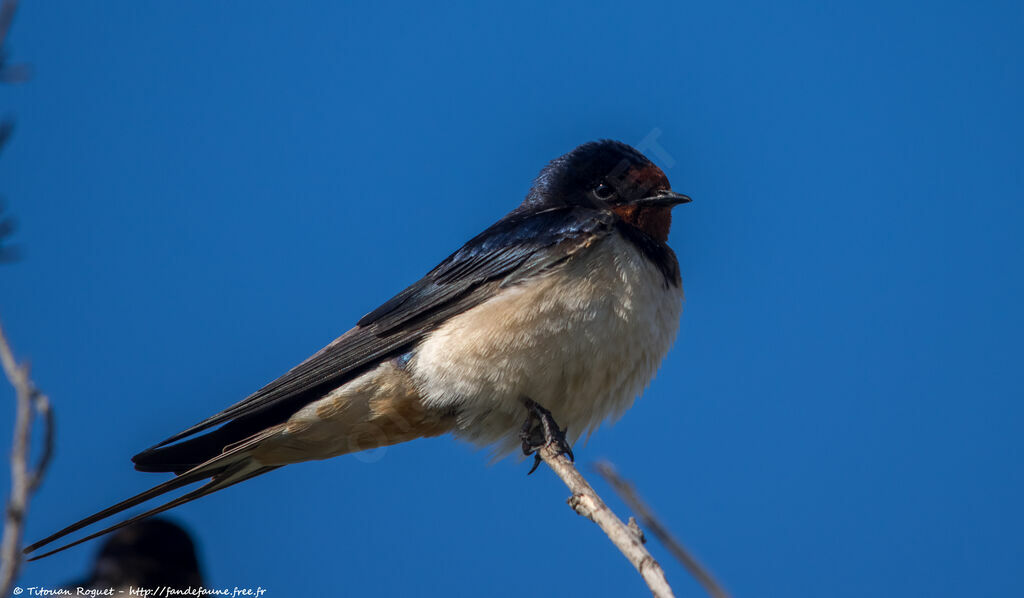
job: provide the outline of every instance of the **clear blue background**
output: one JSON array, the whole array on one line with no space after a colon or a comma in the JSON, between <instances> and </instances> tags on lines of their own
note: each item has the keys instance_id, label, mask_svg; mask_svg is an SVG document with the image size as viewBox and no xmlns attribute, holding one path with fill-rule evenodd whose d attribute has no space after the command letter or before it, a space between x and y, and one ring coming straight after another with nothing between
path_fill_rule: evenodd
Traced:
<instances>
[{"instance_id":1,"label":"clear blue background","mask_svg":"<svg viewBox=\"0 0 1024 598\"><path fill-rule=\"evenodd\" d=\"M17 131L0 159L0 188L20 222L21 263L0 267L0 314L12 340L57 408L59 455L32 507L27 537L34 539L163 478L132 472L128 456L244 396L313 352L518 203L542 164L584 141L607 137L637 144L653 133L667 153L658 158L676 189L696 199L678 210L670 242L679 253L687 297L679 339L648 392L617 426L603 428L576 453L583 464L612 459L670 525L736 596L1008 596L1021 591L1024 488L1021 394L1024 10L1020 2L870 2L534 4L516 8L391 4L370 8L328 3L23 2L10 38L13 57L35 67L31 83L0 88L3 109L17 118ZM526 478L526 464L509 460L489 467L486 453L444 437L395 447L369 459L352 457L290 467L175 511L174 516L197 533L210 585L270 588L269 598L306 595L644 595L639 577L593 526L566 508L567 489L548 471ZM53 585L82 575L98 543L26 567L22 585ZM701 595L698 586L654 544L680 596Z\"/></svg>"}]
</instances>

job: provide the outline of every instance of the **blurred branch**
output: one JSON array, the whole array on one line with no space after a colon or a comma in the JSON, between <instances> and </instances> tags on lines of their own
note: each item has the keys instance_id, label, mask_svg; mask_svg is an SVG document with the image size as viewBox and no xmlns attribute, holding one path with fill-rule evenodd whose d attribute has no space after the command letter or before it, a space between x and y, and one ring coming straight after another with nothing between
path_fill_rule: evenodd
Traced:
<instances>
[{"instance_id":1,"label":"blurred branch","mask_svg":"<svg viewBox=\"0 0 1024 598\"><path fill-rule=\"evenodd\" d=\"M17 8L18 0L4 0L0 5L0 46L2 46L9 31L15 13Z\"/></svg>"},{"instance_id":2,"label":"blurred branch","mask_svg":"<svg viewBox=\"0 0 1024 598\"><path fill-rule=\"evenodd\" d=\"M649 506L640 498L633 484L619 476L612 464L603 460L595 466L596 471L610 484L619 496L640 519L644 528L648 529L698 581L713 598L729 598L728 594L713 577L668 530L653 513Z\"/></svg>"},{"instance_id":3,"label":"blurred branch","mask_svg":"<svg viewBox=\"0 0 1024 598\"><path fill-rule=\"evenodd\" d=\"M15 391L16 412L10 458L11 468L11 490L4 514L4 524L0 547L0 596L10 595L22 563L21 543L30 498L39 487L53 455L54 432L54 419L49 400L32 382L28 365L18 363L0 324L0 365ZM1 0L0 5L0 82L13 83L28 80L28 66L8 64L5 44L18 4L17 0ZM2 203L0 203L0 261L7 261L13 258L12 250L5 244L14 230L14 219L4 216ZM37 415L43 420L43 446L41 454L34 468L30 466L31 438L33 427L33 419ZM0 122L0 150L6 144L13 129L13 121L6 119Z\"/></svg>"},{"instance_id":4,"label":"blurred branch","mask_svg":"<svg viewBox=\"0 0 1024 598\"><path fill-rule=\"evenodd\" d=\"M4 216L4 202L0 197L0 263L9 262L16 260L18 256L16 248L10 246L9 239L12 235L15 229L15 222L12 216Z\"/></svg>"},{"instance_id":5,"label":"blurred branch","mask_svg":"<svg viewBox=\"0 0 1024 598\"><path fill-rule=\"evenodd\" d=\"M578 514L588 518L599 526L613 543L639 572L656 598L672 598L674 594L665 577L662 568L644 546L643 534L633 521L630 526L622 522L607 506L567 457L559 453L553 444L540 449L538 454L569 488L573 494L567 502Z\"/></svg>"},{"instance_id":6,"label":"blurred branch","mask_svg":"<svg viewBox=\"0 0 1024 598\"><path fill-rule=\"evenodd\" d=\"M7 63L5 43L18 5L18 0L0 0L0 82L16 83L27 80L29 71L27 65L11 65ZM9 245L5 245L14 230L14 221L11 217L3 215L4 205L0 199L0 263L12 261L16 258L15 252ZM6 118L0 121L0 151L2 151L13 131L14 125L12 119Z\"/></svg>"},{"instance_id":7,"label":"blurred branch","mask_svg":"<svg viewBox=\"0 0 1024 598\"><path fill-rule=\"evenodd\" d=\"M13 121L9 119L6 119L0 122L0 149L1 151L13 132L14 125Z\"/></svg>"},{"instance_id":8,"label":"blurred branch","mask_svg":"<svg viewBox=\"0 0 1024 598\"><path fill-rule=\"evenodd\" d=\"M6 53L4 49L4 44L16 11L18 4L18 0L3 0L0 4L0 82L13 83L20 83L28 80L30 76L30 70L27 64L8 64L6 58Z\"/></svg>"},{"instance_id":9,"label":"blurred branch","mask_svg":"<svg viewBox=\"0 0 1024 598\"><path fill-rule=\"evenodd\" d=\"M0 328L0 363L7 378L15 389L16 399L16 414L11 456L11 491L5 513L3 535L0 541L0 595L9 595L22 561L20 548L26 514L30 497L39 486L53 454L54 419L48 398L35 386L30 377L29 368L26 364L18 364L1 325ZM36 466L30 469L29 458L32 424L35 413L44 421L44 444L42 454Z\"/></svg>"},{"instance_id":10,"label":"blurred branch","mask_svg":"<svg viewBox=\"0 0 1024 598\"><path fill-rule=\"evenodd\" d=\"M12 235L15 229L15 222L12 217L4 215L5 204L2 198L0 198L0 263L12 261L16 258L15 250L9 246L9 239ZM9 120L0 121L0 151L1 153L10 136L13 130L13 121Z\"/></svg>"}]
</instances>

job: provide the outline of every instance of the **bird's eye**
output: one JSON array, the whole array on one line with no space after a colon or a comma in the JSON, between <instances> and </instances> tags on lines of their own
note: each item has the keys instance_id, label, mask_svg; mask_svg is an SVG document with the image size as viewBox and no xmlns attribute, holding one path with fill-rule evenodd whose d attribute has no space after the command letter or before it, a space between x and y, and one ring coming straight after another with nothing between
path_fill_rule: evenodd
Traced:
<instances>
[{"instance_id":1,"label":"bird's eye","mask_svg":"<svg viewBox=\"0 0 1024 598\"><path fill-rule=\"evenodd\" d=\"M610 186L606 184L602 183L595 187L592 192L595 197L599 200L606 201L612 198L615 194L614 189Z\"/></svg>"}]
</instances>

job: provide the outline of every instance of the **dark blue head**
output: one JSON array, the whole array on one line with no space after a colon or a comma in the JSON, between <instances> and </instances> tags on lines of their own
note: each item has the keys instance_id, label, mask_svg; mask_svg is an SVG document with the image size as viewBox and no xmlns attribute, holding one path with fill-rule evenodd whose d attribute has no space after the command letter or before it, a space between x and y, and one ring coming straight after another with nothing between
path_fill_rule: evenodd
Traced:
<instances>
[{"instance_id":1,"label":"dark blue head","mask_svg":"<svg viewBox=\"0 0 1024 598\"><path fill-rule=\"evenodd\" d=\"M662 243L667 239L672 206L690 201L688 197L672 192L668 180L663 171L635 149L623 143L609 139L584 144L549 163L537 177L522 207L529 209L538 209L567 205L580 205L612 210L624 220Z\"/></svg>"}]
</instances>

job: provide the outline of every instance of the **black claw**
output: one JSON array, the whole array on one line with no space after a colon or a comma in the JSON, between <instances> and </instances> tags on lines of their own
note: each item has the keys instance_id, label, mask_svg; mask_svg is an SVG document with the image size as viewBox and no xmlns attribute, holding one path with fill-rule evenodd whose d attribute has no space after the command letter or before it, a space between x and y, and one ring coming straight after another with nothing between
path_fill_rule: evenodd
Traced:
<instances>
[{"instance_id":1,"label":"black claw","mask_svg":"<svg viewBox=\"0 0 1024 598\"><path fill-rule=\"evenodd\" d=\"M541 463L542 459L538 453L534 453L534 462L532 466L527 475L530 475L535 472Z\"/></svg>"},{"instance_id":2,"label":"black claw","mask_svg":"<svg viewBox=\"0 0 1024 598\"><path fill-rule=\"evenodd\" d=\"M528 474L532 474L538 467L542 459L539 453L540 449L553 445L557 449L559 454L566 454L570 461L574 461L574 455L566 437L567 428L560 429L549 411L530 399L524 399L524 404L528 411L528 415L520 432L523 452L526 456L535 455L534 463Z\"/></svg>"}]
</instances>

